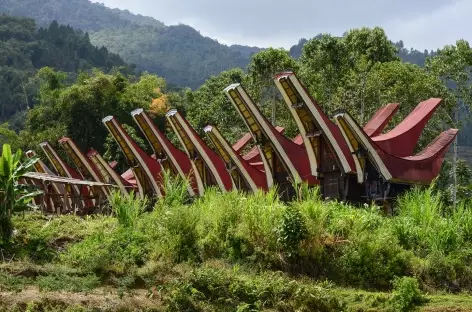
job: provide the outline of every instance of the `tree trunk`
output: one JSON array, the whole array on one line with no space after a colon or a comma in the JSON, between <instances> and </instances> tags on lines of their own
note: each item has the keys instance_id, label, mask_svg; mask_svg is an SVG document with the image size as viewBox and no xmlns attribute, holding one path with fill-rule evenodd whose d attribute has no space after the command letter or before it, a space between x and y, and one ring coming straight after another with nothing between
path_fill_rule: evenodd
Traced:
<instances>
[{"instance_id":1,"label":"tree trunk","mask_svg":"<svg viewBox=\"0 0 472 312\"><path fill-rule=\"evenodd\" d=\"M276 126L276 92L275 88L272 88L272 107L271 118L271 122L274 127Z\"/></svg>"},{"instance_id":2,"label":"tree trunk","mask_svg":"<svg viewBox=\"0 0 472 312\"><path fill-rule=\"evenodd\" d=\"M457 151L458 137L456 136L454 140L453 150L453 169L452 167L453 173L453 205L454 209L456 207L457 191L457 176L456 172L457 164ZM457 127L458 121L459 107L456 107L454 119L455 119L456 128Z\"/></svg>"}]
</instances>

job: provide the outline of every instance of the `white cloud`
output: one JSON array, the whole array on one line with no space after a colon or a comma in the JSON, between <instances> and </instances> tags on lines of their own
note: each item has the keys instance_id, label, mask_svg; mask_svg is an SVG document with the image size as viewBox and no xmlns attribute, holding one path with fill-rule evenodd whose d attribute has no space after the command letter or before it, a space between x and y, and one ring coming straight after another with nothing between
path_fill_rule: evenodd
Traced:
<instances>
[{"instance_id":1,"label":"white cloud","mask_svg":"<svg viewBox=\"0 0 472 312\"><path fill-rule=\"evenodd\" d=\"M417 0L413 1L401 0L334 0L328 1L292 0L288 1L274 0L240 0L236 1L198 0L101 0L106 6L128 9L132 12L154 17L167 24L185 23L192 26L203 34L228 44L241 44L263 46L289 47L297 42L301 37L310 38L322 32L327 32L339 35L351 28L366 26L383 26L391 38L396 41L402 39L406 44L423 49L439 47L447 43L453 43L457 37L465 37L467 26L471 24L466 17L466 13L471 12L472 4L471 0Z\"/></svg>"},{"instance_id":2,"label":"white cloud","mask_svg":"<svg viewBox=\"0 0 472 312\"><path fill-rule=\"evenodd\" d=\"M468 40L472 39L470 31L472 23L470 16L470 12L472 12L472 1L468 0L463 0L448 6L443 7L433 12L428 12L413 19L403 21L399 20L392 21L385 25L385 29L390 38L396 41L403 40L406 46L413 47L419 50L428 49L428 50L440 48L448 44L454 44L459 39L464 39Z\"/></svg>"}]
</instances>

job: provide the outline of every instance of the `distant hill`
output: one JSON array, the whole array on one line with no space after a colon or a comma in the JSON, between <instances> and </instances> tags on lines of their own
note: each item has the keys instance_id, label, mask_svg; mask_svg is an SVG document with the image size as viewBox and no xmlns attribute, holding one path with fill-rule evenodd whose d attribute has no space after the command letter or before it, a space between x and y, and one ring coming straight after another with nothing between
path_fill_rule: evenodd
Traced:
<instances>
[{"instance_id":1,"label":"distant hill","mask_svg":"<svg viewBox=\"0 0 472 312\"><path fill-rule=\"evenodd\" d=\"M158 28L151 26L140 26L136 25L115 29L111 28L92 33L91 38L93 43L106 46L112 51L119 54L127 61L136 65L138 70L144 70L155 73L165 78L169 84L197 88L211 76L216 75L225 70L236 67L245 68L249 61L249 52L241 53L242 48L234 49L220 44L215 40L203 36L191 26L182 25L169 26Z\"/></svg>"},{"instance_id":2,"label":"distant hill","mask_svg":"<svg viewBox=\"0 0 472 312\"><path fill-rule=\"evenodd\" d=\"M27 16L35 19L39 25L47 25L54 20L66 25L89 32L91 43L100 46L106 46L110 52L119 54L128 63L136 64L138 70L155 73L165 78L170 85L181 86L198 87L208 78L230 68L238 67L245 68L249 62L251 55L262 50L261 48L238 45L229 46L221 44L217 41L201 35L198 31L191 27L183 24L168 26L153 18L134 14L126 10L112 9L98 3L93 3L88 0L0 0L0 11L12 15ZM406 61L423 66L426 56L430 53L404 49L402 41L395 43L399 49L399 56ZM291 56L298 58L307 39L302 39L290 49Z\"/></svg>"},{"instance_id":3,"label":"distant hill","mask_svg":"<svg viewBox=\"0 0 472 312\"><path fill-rule=\"evenodd\" d=\"M201 35L197 30L185 25L168 26L152 18L133 14L128 11L107 8L103 4L93 3L87 0L1 0L0 5L0 11L12 15L32 17L42 26L55 20L62 24L66 24L89 32L92 43L99 46L105 45L111 52L120 54L128 63L136 64L138 70L156 73L166 78L169 84L183 86L198 87L209 77L229 68L244 67L248 64L251 53L258 52L259 48L241 46L237 45L230 47L223 45L212 39Z\"/></svg>"},{"instance_id":4,"label":"distant hill","mask_svg":"<svg viewBox=\"0 0 472 312\"><path fill-rule=\"evenodd\" d=\"M38 86L34 78L36 71L41 68L47 66L74 76L81 70L86 70L97 68L108 71L116 67L123 67L129 69L121 57L110 52L104 47L99 48L92 45L87 33L75 30L69 26L60 25L56 22L51 23L48 27L38 29L34 20L29 18L13 17L5 15L0 15L0 107L0 121L4 121L16 113L34 105Z\"/></svg>"},{"instance_id":5,"label":"distant hill","mask_svg":"<svg viewBox=\"0 0 472 312\"><path fill-rule=\"evenodd\" d=\"M88 0L0 0L0 11L9 15L30 17L35 19L40 26L44 26L50 24L54 19L62 24L69 25L77 29L81 29L85 31L98 31L105 28L113 28L126 27L132 25L147 25L157 27L166 27L163 23L152 18L133 14L126 10L111 9L99 3L93 3Z\"/></svg>"}]
</instances>

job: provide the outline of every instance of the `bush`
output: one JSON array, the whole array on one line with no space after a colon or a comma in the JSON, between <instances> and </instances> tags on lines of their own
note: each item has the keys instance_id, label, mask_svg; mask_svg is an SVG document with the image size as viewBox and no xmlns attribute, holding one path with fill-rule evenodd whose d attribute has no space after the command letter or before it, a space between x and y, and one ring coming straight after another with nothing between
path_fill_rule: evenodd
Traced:
<instances>
[{"instance_id":1,"label":"bush","mask_svg":"<svg viewBox=\"0 0 472 312\"><path fill-rule=\"evenodd\" d=\"M79 268L85 272L94 273L101 275L113 274L120 275L133 270L137 267L142 265L147 259L148 252L147 247L148 242L144 234L127 228L117 228L107 232L103 231L90 236L86 238L82 241L72 246L64 253L61 256L62 261L69 266Z\"/></svg>"},{"instance_id":2,"label":"bush","mask_svg":"<svg viewBox=\"0 0 472 312\"><path fill-rule=\"evenodd\" d=\"M215 263L195 269L185 280L171 286L170 296L167 298L167 302L175 311L196 310L197 302L209 302L218 311L236 310L241 311L249 311L271 309L286 311L343 311L343 305L330 290L328 285L320 285L294 281L279 273L249 274L238 269L225 267Z\"/></svg>"},{"instance_id":3,"label":"bush","mask_svg":"<svg viewBox=\"0 0 472 312\"><path fill-rule=\"evenodd\" d=\"M154 224L154 228L158 230L157 232L148 234L155 237L154 246L148 247L154 251L153 257L163 256L175 262L179 262L191 260L198 261L200 257L197 244L198 240L198 234L196 229L199 219L198 211L188 206L179 205L171 207L162 206L154 211L151 220Z\"/></svg>"},{"instance_id":4,"label":"bush","mask_svg":"<svg viewBox=\"0 0 472 312\"><path fill-rule=\"evenodd\" d=\"M410 311L415 307L422 304L426 302L425 298L420 291L418 282L416 278L408 277L404 277L400 278L395 278L392 283L393 285L393 292L391 300L391 304L394 310L403 312Z\"/></svg>"},{"instance_id":5,"label":"bush","mask_svg":"<svg viewBox=\"0 0 472 312\"><path fill-rule=\"evenodd\" d=\"M297 208L292 206L288 206L283 213L281 223L276 230L278 238L277 241L282 247L285 253L290 257L297 256L299 253L300 244L308 235L308 231L306 227L305 221L301 213Z\"/></svg>"},{"instance_id":6,"label":"bush","mask_svg":"<svg viewBox=\"0 0 472 312\"><path fill-rule=\"evenodd\" d=\"M396 276L408 275L411 265L412 253L404 250L390 233L382 229L371 232L358 233L356 240L342 248L341 253L336 261L339 267L337 270L337 277L345 283L349 285L354 285L370 289L388 289L390 285L388 282Z\"/></svg>"},{"instance_id":7,"label":"bush","mask_svg":"<svg viewBox=\"0 0 472 312\"><path fill-rule=\"evenodd\" d=\"M117 219L120 225L127 227L135 227L139 218L146 209L148 204L147 198L141 199L135 196L134 192L132 192L127 196L123 196L121 192L116 190L111 193L110 199L110 203L113 213Z\"/></svg>"}]
</instances>

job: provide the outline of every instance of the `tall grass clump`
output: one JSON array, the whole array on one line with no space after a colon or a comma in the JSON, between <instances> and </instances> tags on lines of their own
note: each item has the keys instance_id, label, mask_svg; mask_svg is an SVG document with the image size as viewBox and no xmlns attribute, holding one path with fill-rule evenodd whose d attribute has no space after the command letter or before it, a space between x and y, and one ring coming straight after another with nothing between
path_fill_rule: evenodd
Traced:
<instances>
[{"instance_id":1,"label":"tall grass clump","mask_svg":"<svg viewBox=\"0 0 472 312\"><path fill-rule=\"evenodd\" d=\"M469 215L460 206L458 210L450 212L446 211L439 193L433 191L432 187L425 189L415 188L400 196L398 200L398 218L395 219L395 227L396 233L402 245L406 248L416 250L422 257L431 252L439 252L447 254L459 248L463 241L461 234L458 230L462 225L461 217Z\"/></svg>"},{"instance_id":2,"label":"tall grass clump","mask_svg":"<svg viewBox=\"0 0 472 312\"><path fill-rule=\"evenodd\" d=\"M146 209L148 205L148 201L147 198L142 199L137 197L134 192L130 192L129 196L124 196L118 191L114 190L111 194L109 201L114 215L117 219L120 225L127 227L134 227L140 217Z\"/></svg>"},{"instance_id":3,"label":"tall grass clump","mask_svg":"<svg viewBox=\"0 0 472 312\"><path fill-rule=\"evenodd\" d=\"M443 216L444 209L440 194L434 191L432 187L430 187L425 189L423 188L416 187L411 190L406 192L397 199L398 206L397 215L400 217L408 217L417 224L422 226L425 229L431 226L438 218Z\"/></svg>"},{"instance_id":4,"label":"tall grass clump","mask_svg":"<svg viewBox=\"0 0 472 312\"><path fill-rule=\"evenodd\" d=\"M188 203L190 199L189 192L190 187L190 183L188 179L183 179L180 175L172 176L169 170L164 170L162 177L162 184L161 186L165 195L157 201L161 205L168 205L168 206Z\"/></svg>"},{"instance_id":5,"label":"tall grass clump","mask_svg":"<svg viewBox=\"0 0 472 312\"><path fill-rule=\"evenodd\" d=\"M222 194L214 190L208 190L203 197L197 200L192 208L199 211L201 217L198 228L200 237L199 243L203 258L222 257L227 257L234 260L243 259L251 261L258 259L263 262L276 253L278 244L275 229L279 223L280 217L284 209L284 204L279 200L277 190L273 188L267 192L257 192L253 194L247 194L235 191Z\"/></svg>"},{"instance_id":6,"label":"tall grass clump","mask_svg":"<svg viewBox=\"0 0 472 312\"><path fill-rule=\"evenodd\" d=\"M456 207L451 216L451 218L459 234L462 238L464 242L472 242L472 210L470 205L464 202L460 202Z\"/></svg>"}]
</instances>

